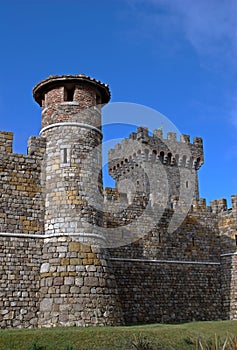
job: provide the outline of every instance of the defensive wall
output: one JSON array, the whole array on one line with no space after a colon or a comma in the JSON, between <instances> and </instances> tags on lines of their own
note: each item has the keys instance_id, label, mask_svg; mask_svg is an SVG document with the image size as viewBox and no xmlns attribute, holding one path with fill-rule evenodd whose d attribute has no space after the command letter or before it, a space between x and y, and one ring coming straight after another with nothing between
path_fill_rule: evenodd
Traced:
<instances>
[{"instance_id":1,"label":"defensive wall","mask_svg":"<svg viewBox=\"0 0 237 350\"><path fill-rule=\"evenodd\" d=\"M237 195L232 196L232 207L228 210L225 198L211 201L210 206L206 205L205 199L199 198L198 183L198 170L204 161L202 139L198 137L191 142L189 135L181 135L179 140L173 132L164 137L161 130L155 130L151 135L143 126L109 152L109 171L116 181L116 188L103 188L101 172L101 103L108 103L110 96L108 86L85 75L50 77L39 83L34 89L34 97L42 108L42 128L40 137L30 137L26 156L12 153L12 133L0 131L0 327L29 327L83 325L109 325L200 320L237 319L237 252Z\"/></svg>"}]
</instances>

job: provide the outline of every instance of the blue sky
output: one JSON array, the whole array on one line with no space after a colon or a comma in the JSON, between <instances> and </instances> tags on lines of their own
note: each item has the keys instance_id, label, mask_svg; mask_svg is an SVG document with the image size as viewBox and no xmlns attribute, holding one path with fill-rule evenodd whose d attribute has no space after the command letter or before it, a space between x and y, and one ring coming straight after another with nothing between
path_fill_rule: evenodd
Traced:
<instances>
[{"instance_id":1,"label":"blue sky","mask_svg":"<svg viewBox=\"0 0 237 350\"><path fill-rule=\"evenodd\" d=\"M233 0L144 0L63 0L0 0L0 35L1 39L0 92L0 130L15 132L14 151L25 154L28 136L40 134L40 109L32 99L32 89L34 85L51 74L86 74L109 84L112 95L112 102L128 102L141 104L159 111L172 121L182 133L203 137L205 150L205 163L200 172L200 194L208 200L224 197L228 198L237 192L236 170L237 158L237 67L236 63L237 43L237 2Z\"/></svg>"}]
</instances>

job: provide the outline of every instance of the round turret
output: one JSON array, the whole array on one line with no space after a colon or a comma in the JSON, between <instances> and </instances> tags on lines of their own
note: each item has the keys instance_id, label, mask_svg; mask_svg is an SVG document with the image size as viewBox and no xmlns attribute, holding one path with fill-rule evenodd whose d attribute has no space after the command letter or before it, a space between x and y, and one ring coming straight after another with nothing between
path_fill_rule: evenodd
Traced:
<instances>
[{"instance_id":1,"label":"round turret","mask_svg":"<svg viewBox=\"0 0 237 350\"><path fill-rule=\"evenodd\" d=\"M108 103L110 99L110 93L108 85L82 74L78 75L72 76L71 75L65 76L51 76L36 85L33 90L33 96L38 104L42 107L42 128L44 128L55 123L68 122L66 121L83 122L88 122L87 117L82 112L79 119L77 114L82 111L94 108L97 106L100 111L100 105ZM100 127L100 112L95 120L89 120L89 123L97 127ZM70 113L68 113L68 108L70 108Z\"/></svg>"},{"instance_id":2,"label":"round turret","mask_svg":"<svg viewBox=\"0 0 237 350\"><path fill-rule=\"evenodd\" d=\"M102 134L101 129L101 106L110 100L110 93L108 85L102 83L85 75L81 74L73 76L51 76L37 84L33 90L33 96L42 108L42 123L41 136L46 139L45 178L45 198L46 202L45 215L45 234L85 232L86 229L91 234L91 226L86 224L91 220L96 224L101 221L101 217L94 218L91 209L91 203L88 199L90 193L90 198L101 204L102 181L101 168L102 170L101 151Z\"/></svg>"},{"instance_id":3,"label":"round turret","mask_svg":"<svg viewBox=\"0 0 237 350\"><path fill-rule=\"evenodd\" d=\"M40 326L59 325L90 325L94 324L103 325L120 324L122 319L117 299L116 283L109 269L107 253L104 248L105 240L102 229L103 213L99 205L103 205L102 190L102 180L101 171L102 167L101 144L103 136L101 130L101 104L107 103L111 97L108 86L96 80L84 75L74 76L55 76L45 79L36 86L33 91L34 98L42 107L42 124L41 135L46 141L46 149L42 173L42 177L45 200L45 215L44 219L46 239L44 243L41 271L41 287Z\"/></svg>"}]
</instances>

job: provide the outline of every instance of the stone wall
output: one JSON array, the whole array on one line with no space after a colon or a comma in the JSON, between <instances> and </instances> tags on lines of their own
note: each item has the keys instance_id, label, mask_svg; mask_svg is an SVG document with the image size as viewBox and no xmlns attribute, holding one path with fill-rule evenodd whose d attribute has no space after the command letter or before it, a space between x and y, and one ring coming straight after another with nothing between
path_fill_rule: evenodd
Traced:
<instances>
[{"instance_id":1,"label":"stone wall","mask_svg":"<svg viewBox=\"0 0 237 350\"><path fill-rule=\"evenodd\" d=\"M232 209L226 210L226 200L223 199L212 202L213 211L215 211L217 215L218 219L218 225L220 233L221 243L221 269L222 283L223 309L223 319L237 319L237 254L237 195L232 196Z\"/></svg>"},{"instance_id":2,"label":"stone wall","mask_svg":"<svg viewBox=\"0 0 237 350\"><path fill-rule=\"evenodd\" d=\"M122 306L125 322L126 324L149 323L172 322L178 322L200 320L216 320L222 318L222 305L220 275L220 264L204 264L179 262L157 261L125 259L118 259L114 258L112 262Z\"/></svg>"},{"instance_id":3,"label":"stone wall","mask_svg":"<svg viewBox=\"0 0 237 350\"><path fill-rule=\"evenodd\" d=\"M236 212L236 196L232 196L232 209L227 209L226 201L222 199L217 201L211 202L211 206L207 206L204 198L194 202L192 207L183 222L176 230L169 232L169 224L174 213L173 208L163 212L150 232L140 238L135 236L133 240L127 245L123 235L123 246L116 246L116 235L120 238L119 231L123 232L132 218L138 223L136 216L132 216L132 212L140 216L139 210L135 211L135 207L128 206L118 217L116 222L116 215L108 222L113 228L119 221L123 223L124 227L117 227L117 232L114 228L114 247L109 249L112 263L126 323L159 322L174 322L198 320L225 319L237 319L237 309L236 292L237 288L236 271L237 267L236 258L237 217ZM106 204L109 208L108 202L123 202L126 206L126 200L118 192L106 189L107 200ZM147 226L146 216L150 216L147 209L143 216L143 226ZM142 222L140 220L138 231L143 232Z\"/></svg>"},{"instance_id":4,"label":"stone wall","mask_svg":"<svg viewBox=\"0 0 237 350\"><path fill-rule=\"evenodd\" d=\"M221 264L222 269L221 274L222 272L222 284L223 306L223 313L222 318L225 319L237 320L237 292L236 294L237 286L237 257L236 252L232 254L226 254L222 256Z\"/></svg>"},{"instance_id":5,"label":"stone wall","mask_svg":"<svg viewBox=\"0 0 237 350\"><path fill-rule=\"evenodd\" d=\"M98 202L103 204L102 196L98 190L103 186L99 179L100 169L100 162L97 160L101 158L100 150L101 134L96 131L72 124L66 126L64 125L51 128L42 133L47 140L47 144L44 173L45 173L45 234L64 233L76 233L91 232L98 233L99 230L95 223L103 220L93 211L92 204ZM89 224L90 220L94 225ZM101 196L100 200L96 199Z\"/></svg>"},{"instance_id":6,"label":"stone wall","mask_svg":"<svg viewBox=\"0 0 237 350\"><path fill-rule=\"evenodd\" d=\"M37 137L31 137L29 140L27 155L17 154L12 153L12 145L13 133L0 132L0 243L0 327L36 327L38 324L39 300L39 290L40 266L43 240L37 237L44 232L44 189L42 186L41 170L43 157L45 150L45 139Z\"/></svg>"},{"instance_id":7,"label":"stone wall","mask_svg":"<svg viewBox=\"0 0 237 350\"><path fill-rule=\"evenodd\" d=\"M43 194L44 190L41 181L41 171L42 159L45 149L45 144L44 139L36 138L30 138L29 147L30 154L26 155L11 153L12 149L12 135L9 133L4 133L0 132L0 142L2 150L0 157L0 232L23 233L31 234L44 232L44 201Z\"/></svg>"},{"instance_id":8,"label":"stone wall","mask_svg":"<svg viewBox=\"0 0 237 350\"><path fill-rule=\"evenodd\" d=\"M99 242L91 244L80 243L81 237L70 237L61 236L61 237L46 238L42 253L42 264L40 274L40 297L41 301L40 305L39 326L66 326L113 325L120 325L124 323L119 300L114 276L109 263L107 252L100 248Z\"/></svg>"},{"instance_id":9,"label":"stone wall","mask_svg":"<svg viewBox=\"0 0 237 350\"><path fill-rule=\"evenodd\" d=\"M13 327L23 328L32 327L37 327L38 323L38 317L40 296L39 293L40 267L43 240L30 235L23 237L22 233L18 235L1 234L0 239L0 263L1 267L0 272L0 328Z\"/></svg>"},{"instance_id":10,"label":"stone wall","mask_svg":"<svg viewBox=\"0 0 237 350\"><path fill-rule=\"evenodd\" d=\"M42 108L42 125L41 136L29 138L27 155L12 154L12 133L0 131L0 327L21 327L110 325L159 322L177 322L197 320L237 319L237 252L237 196L232 196L232 209L227 209L226 199L212 201L210 206L206 206L205 200L199 197L197 171L203 163L203 140L197 136L191 143L189 135L181 135L178 141L175 133L170 132L165 139L159 129L150 134L147 128L141 127L109 152L109 171L116 181L117 188L103 190L101 144L101 103L107 103L110 98L109 86L84 75L70 76L51 76L38 84L33 91L34 97Z\"/></svg>"},{"instance_id":11,"label":"stone wall","mask_svg":"<svg viewBox=\"0 0 237 350\"><path fill-rule=\"evenodd\" d=\"M50 232L53 236L43 236L45 230L44 207L46 174L44 152L49 152L50 139L50 128L46 134L49 140L47 148L45 138L32 137L29 142L27 155L12 154L12 133L1 133L1 198L1 240L0 259L2 267L0 275L0 303L1 307L0 320L0 327L28 327L64 325L108 325L150 322L178 322L190 320L237 319L236 283L236 202L237 196L232 196L232 209L227 209L226 200L213 201L209 207L202 198L194 201L187 216L174 218L181 224L173 231L168 231L176 210L175 205L166 206L165 210L151 201L144 191L137 191L131 200L128 194L119 193L118 189L104 189L104 203L100 203L101 210L99 214L88 206L86 192L83 204L78 202L78 184L72 179L66 181L67 185L66 191L68 203L74 206L76 223L83 209L83 219L79 220L84 226L67 227L66 231L56 229ZM60 152L51 151L58 160L47 167L59 166L52 171L70 175L67 166L60 169ZM70 168L79 157L72 151L70 155ZM78 177L86 170L79 161L77 165ZM150 217L156 221L150 230L146 231ZM92 139L96 141L95 134L100 139L99 134L92 131ZM71 238L68 234L68 229L75 231ZM78 147L81 153L84 145L79 142ZM60 188L66 183L56 181ZM97 239L107 239L106 244ZM107 244L110 250L101 248ZM90 234L95 235L93 243ZM55 182L52 177L52 190ZM56 185L54 194L59 191ZM55 207L51 216L55 216ZM76 235L80 227L80 236ZM62 133L59 128L59 138ZM62 225L66 224L64 219Z\"/></svg>"}]
</instances>

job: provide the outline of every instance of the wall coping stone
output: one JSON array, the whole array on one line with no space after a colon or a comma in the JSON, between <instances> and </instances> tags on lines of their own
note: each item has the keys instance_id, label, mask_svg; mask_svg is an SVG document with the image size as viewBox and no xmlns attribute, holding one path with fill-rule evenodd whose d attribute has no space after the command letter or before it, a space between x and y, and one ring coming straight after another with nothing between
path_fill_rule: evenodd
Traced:
<instances>
[{"instance_id":1,"label":"wall coping stone","mask_svg":"<svg viewBox=\"0 0 237 350\"><path fill-rule=\"evenodd\" d=\"M228 256L237 255L237 252L231 252L229 253L221 254L221 258L222 257Z\"/></svg>"},{"instance_id":2,"label":"wall coping stone","mask_svg":"<svg viewBox=\"0 0 237 350\"><path fill-rule=\"evenodd\" d=\"M49 239L55 237L59 237L66 236L70 237L71 236L79 236L85 238L94 238L98 239L98 238L105 241L105 239L103 235L91 233L83 233L79 232L75 233L59 233L44 235L46 234L32 234L14 233L10 233L0 232L0 236L22 238L30 238L35 239L33 238L45 239Z\"/></svg>"},{"instance_id":3,"label":"wall coping stone","mask_svg":"<svg viewBox=\"0 0 237 350\"><path fill-rule=\"evenodd\" d=\"M51 124L41 129L40 134L40 135L45 131L51 128L57 127L60 126L73 126L82 127L94 130L98 132L102 135L104 134L97 128L88 124L83 123L71 122L60 122L62 123L57 123Z\"/></svg>"},{"instance_id":4,"label":"wall coping stone","mask_svg":"<svg viewBox=\"0 0 237 350\"><path fill-rule=\"evenodd\" d=\"M169 260L163 260L147 259L143 259L125 258L110 258L111 261L120 261L135 262L154 263L160 263L181 264L188 264L207 265L220 265L220 262L199 261L195 261Z\"/></svg>"}]
</instances>

